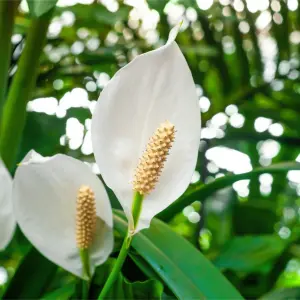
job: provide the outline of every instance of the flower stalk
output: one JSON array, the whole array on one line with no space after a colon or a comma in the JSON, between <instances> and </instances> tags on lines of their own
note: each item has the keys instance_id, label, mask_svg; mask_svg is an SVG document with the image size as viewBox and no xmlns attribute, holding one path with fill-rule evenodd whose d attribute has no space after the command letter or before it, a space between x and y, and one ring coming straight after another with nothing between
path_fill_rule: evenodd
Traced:
<instances>
[{"instance_id":1,"label":"flower stalk","mask_svg":"<svg viewBox=\"0 0 300 300\"><path fill-rule=\"evenodd\" d=\"M116 280L118 277L126 258L131 244L132 236L128 235L127 235L123 242L119 255L111 273L110 274L100 294L99 295L98 299L105 299L113 284Z\"/></svg>"},{"instance_id":2,"label":"flower stalk","mask_svg":"<svg viewBox=\"0 0 300 300\"><path fill-rule=\"evenodd\" d=\"M128 232L124 240L120 251L116 262L111 273L110 274L100 294L99 295L98 299L105 299L113 284L117 279L124 263L129 251L131 244L133 236L132 233L128 227ZM139 193L140 192L135 192L133 197L132 214L134 222L134 227L136 227L138 221L142 206L142 204L144 196Z\"/></svg>"},{"instance_id":3,"label":"flower stalk","mask_svg":"<svg viewBox=\"0 0 300 300\"><path fill-rule=\"evenodd\" d=\"M82 262L83 270L83 276L88 278L88 280L91 280L90 263L90 258L88 249L80 249L80 257Z\"/></svg>"},{"instance_id":4,"label":"flower stalk","mask_svg":"<svg viewBox=\"0 0 300 300\"><path fill-rule=\"evenodd\" d=\"M89 290L91 278L90 265L90 258L88 249L80 249L80 257L82 262L83 270L83 276L88 278L88 280L82 280L82 299L84 300L88 299Z\"/></svg>"},{"instance_id":5,"label":"flower stalk","mask_svg":"<svg viewBox=\"0 0 300 300\"><path fill-rule=\"evenodd\" d=\"M132 205L132 213L134 225L134 228L136 228L140 215L142 207L142 204L144 197L145 196L138 192L135 192L134 195L134 199Z\"/></svg>"}]
</instances>

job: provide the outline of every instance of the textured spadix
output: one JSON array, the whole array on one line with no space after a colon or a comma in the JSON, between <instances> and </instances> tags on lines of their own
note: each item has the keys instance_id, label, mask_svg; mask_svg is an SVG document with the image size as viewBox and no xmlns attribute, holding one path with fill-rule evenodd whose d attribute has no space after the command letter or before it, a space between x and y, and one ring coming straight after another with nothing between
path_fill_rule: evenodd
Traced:
<instances>
[{"instance_id":1,"label":"textured spadix","mask_svg":"<svg viewBox=\"0 0 300 300\"><path fill-rule=\"evenodd\" d=\"M80 249L88 249L92 244L95 235L96 223L96 211L95 196L93 190L89 186L83 185L79 190L77 195L76 216L76 235L77 247Z\"/></svg>"},{"instance_id":2,"label":"textured spadix","mask_svg":"<svg viewBox=\"0 0 300 300\"><path fill-rule=\"evenodd\" d=\"M175 40L178 27L171 31L168 42L165 46L139 56L123 68L117 72L102 92L96 105L92 121L92 139L95 156L102 176L108 186L114 191L125 211L131 225L133 221L131 213L132 201L134 191L132 186L136 169L150 138L163 121L168 120L176 127L176 137L154 189L145 196L138 224L136 231L148 227L152 218L178 198L186 189L190 182L196 163L200 138L200 111L195 86L187 63Z\"/></svg>"},{"instance_id":3,"label":"textured spadix","mask_svg":"<svg viewBox=\"0 0 300 300\"><path fill-rule=\"evenodd\" d=\"M155 187L158 181L166 160L175 137L175 130L174 125L167 121L161 124L157 129L154 134L150 139L144 152L139 162L135 172L133 184L134 190L138 192L143 195L149 194Z\"/></svg>"}]
</instances>

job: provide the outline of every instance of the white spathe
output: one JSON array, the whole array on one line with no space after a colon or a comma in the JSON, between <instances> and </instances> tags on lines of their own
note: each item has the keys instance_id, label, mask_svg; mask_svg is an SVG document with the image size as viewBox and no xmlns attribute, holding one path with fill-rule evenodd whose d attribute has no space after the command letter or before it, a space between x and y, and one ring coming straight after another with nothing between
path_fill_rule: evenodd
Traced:
<instances>
[{"instance_id":1,"label":"white spathe","mask_svg":"<svg viewBox=\"0 0 300 300\"><path fill-rule=\"evenodd\" d=\"M11 196L13 182L11 177L9 173L1 159L0 160L0 250L4 250L11 240L13 236L15 230L16 224L15 218L13 212L13 208Z\"/></svg>"},{"instance_id":2,"label":"white spathe","mask_svg":"<svg viewBox=\"0 0 300 300\"><path fill-rule=\"evenodd\" d=\"M103 185L96 175L92 173L88 166L79 160L60 154L50 157L43 157L34 151L30 151L21 163L16 172L14 180L13 193L12 197L16 219L21 229L30 242L46 257L53 262L72 273L83 278L82 264L76 242L76 199L79 188L83 185L89 186L95 194L97 221L97 225L95 238L89 252L90 252L91 273L93 274L96 266L102 264L109 256L113 248L112 215L112 211L109 200Z\"/></svg>"},{"instance_id":3,"label":"white spathe","mask_svg":"<svg viewBox=\"0 0 300 300\"><path fill-rule=\"evenodd\" d=\"M201 126L199 105L194 82L186 61L175 40L178 30L178 26L171 31L167 44L158 49L139 56L123 68L117 72L102 92L96 105L92 121L92 140L95 157L102 176L107 185L114 191L122 205L132 228L132 221L131 210L133 194L132 181L135 170L149 139L160 124L167 120L174 124L176 129L175 140L155 190L145 197L138 225L136 231L149 227L152 218L167 207L185 191L189 184L195 168L200 140L200 132Z\"/></svg>"}]
</instances>

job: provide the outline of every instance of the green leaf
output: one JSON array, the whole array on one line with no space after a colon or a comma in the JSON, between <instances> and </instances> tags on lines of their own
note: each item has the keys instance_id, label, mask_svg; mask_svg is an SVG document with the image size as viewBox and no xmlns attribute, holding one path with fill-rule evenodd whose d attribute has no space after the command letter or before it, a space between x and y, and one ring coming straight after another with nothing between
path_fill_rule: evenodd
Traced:
<instances>
[{"instance_id":1,"label":"green leaf","mask_svg":"<svg viewBox=\"0 0 300 300\"><path fill-rule=\"evenodd\" d=\"M61 300L68 300L75 292L76 287L75 283L72 283L65 285L60 288L55 290L52 292L48 293L44 296L41 298L44 300L54 300L52 299Z\"/></svg>"},{"instance_id":2,"label":"green leaf","mask_svg":"<svg viewBox=\"0 0 300 300\"><path fill-rule=\"evenodd\" d=\"M274 207L274 202L268 201L250 201L243 203L239 203L233 207L232 224L233 230L236 235L249 235L260 234L258 235L267 234L273 234L275 225L278 221L278 216L276 212L276 207Z\"/></svg>"},{"instance_id":3,"label":"green leaf","mask_svg":"<svg viewBox=\"0 0 300 300\"><path fill-rule=\"evenodd\" d=\"M106 48L100 47L96 50L98 51L90 52L85 52L79 55L79 58L81 62L88 65L92 65L99 64L99 60L101 60L101 65L105 64L103 63L116 64L117 62L114 52L118 49L116 48Z\"/></svg>"},{"instance_id":4,"label":"green leaf","mask_svg":"<svg viewBox=\"0 0 300 300\"><path fill-rule=\"evenodd\" d=\"M39 17L46 13L47 12L55 6L58 0L27 0L28 5L30 13L35 17Z\"/></svg>"},{"instance_id":5,"label":"green leaf","mask_svg":"<svg viewBox=\"0 0 300 300\"><path fill-rule=\"evenodd\" d=\"M130 257L143 273L149 278L154 278L158 280L159 280L159 278L158 276L148 263L139 255L135 253L131 252L129 254Z\"/></svg>"},{"instance_id":6,"label":"green leaf","mask_svg":"<svg viewBox=\"0 0 300 300\"><path fill-rule=\"evenodd\" d=\"M284 241L277 236L271 235L263 235L259 236L252 236L236 237L231 240L224 248L220 255L213 260L214 264L219 268L224 269L228 269L237 271L246 272L263 271L262 267L271 267L271 263L284 251L286 244Z\"/></svg>"},{"instance_id":7,"label":"green leaf","mask_svg":"<svg viewBox=\"0 0 300 300\"><path fill-rule=\"evenodd\" d=\"M106 297L106 298L111 299L161 299L163 292L163 286L161 282L157 280L152 279L141 282L130 282L120 273L116 281ZM102 288L105 282L115 263L116 259L110 258L105 264L97 268L93 281L93 285L97 285ZM101 289L97 289L96 295L92 295L92 297L97 296Z\"/></svg>"},{"instance_id":8,"label":"green leaf","mask_svg":"<svg viewBox=\"0 0 300 300\"><path fill-rule=\"evenodd\" d=\"M128 287L130 285L133 292L133 295L135 299L161 299L161 298L163 291L163 286L159 281L155 280L146 280L148 281L130 283L125 281Z\"/></svg>"},{"instance_id":9,"label":"green leaf","mask_svg":"<svg viewBox=\"0 0 300 300\"><path fill-rule=\"evenodd\" d=\"M296 288L284 288L275 290L270 292L262 297L261 300L275 300L273 299L280 300L284 300L288 299L291 300L295 300L300 298L300 288L298 287L294 287Z\"/></svg>"},{"instance_id":10,"label":"green leaf","mask_svg":"<svg viewBox=\"0 0 300 300\"><path fill-rule=\"evenodd\" d=\"M22 160L26 153L32 149L45 156L49 156L53 155L57 152L59 152L60 145L59 142L60 137L65 133L66 119L60 119L55 116L48 115L44 113L28 112L26 123L26 125L24 129L22 141L18 158L18 162Z\"/></svg>"},{"instance_id":11,"label":"green leaf","mask_svg":"<svg viewBox=\"0 0 300 300\"><path fill-rule=\"evenodd\" d=\"M67 110L67 118L72 118L70 117L77 118L83 125L85 121L85 120L89 118L91 118L91 113L89 109L83 108L73 107Z\"/></svg>"},{"instance_id":12,"label":"green leaf","mask_svg":"<svg viewBox=\"0 0 300 300\"><path fill-rule=\"evenodd\" d=\"M140 255L134 251L130 251L129 254L130 257L136 265L144 274L147 278L151 279L155 279L160 282L161 280L159 276L158 275L144 258ZM168 289L170 288L165 287L162 299L176 299L176 298L173 293Z\"/></svg>"},{"instance_id":13,"label":"green leaf","mask_svg":"<svg viewBox=\"0 0 300 300\"><path fill-rule=\"evenodd\" d=\"M139 233L134 236L132 243L133 248L144 258L175 295L180 299L197 299L214 298L243 299L235 289L210 261L207 260L202 253L197 250L187 241L182 237L175 233L169 226L157 219L153 219L150 228ZM125 235L127 231L127 225L123 212L116 211L114 217L114 222L116 230Z\"/></svg>"},{"instance_id":14,"label":"green leaf","mask_svg":"<svg viewBox=\"0 0 300 300\"><path fill-rule=\"evenodd\" d=\"M117 22L124 21L128 20L128 15L130 11L130 6L124 5L119 8L117 13L110 12L105 6L98 2L98 3L94 2L93 4L88 5L82 4L78 4L64 8L57 8L57 10L60 14L63 11L70 11L76 15L75 25L79 27L86 27L90 29L95 28L93 29L102 30L102 28L98 26L114 26Z\"/></svg>"},{"instance_id":15,"label":"green leaf","mask_svg":"<svg viewBox=\"0 0 300 300\"><path fill-rule=\"evenodd\" d=\"M16 272L13 277L9 283L7 288L4 293L3 299L36 299L41 297L44 291L45 291L56 272L57 266L49 261L44 257L33 247L24 258L20 264Z\"/></svg>"},{"instance_id":16,"label":"green leaf","mask_svg":"<svg viewBox=\"0 0 300 300\"><path fill-rule=\"evenodd\" d=\"M213 47L208 45L204 45L201 47L200 47L197 45L189 45L187 46L182 46L180 47L182 52L186 54L192 53L195 54L200 55L204 57L215 57L219 55L219 54L216 48Z\"/></svg>"},{"instance_id":17,"label":"green leaf","mask_svg":"<svg viewBox=\"0 0 300 300\"><path fill-rule=\"evenodd\" d=\"M300 170L300 163L294 162L281 162L283 163L274 164L268 167L258 168L246 173L234 175L228 175L217 179L211 183L204 185L199 185L191 187L186 193L158 215L158 218L165 221L169 220L178 213L182 211L183 208L197 200L203 201L203 200L212 195L216 191L232 185L235 182L241 180L254 178L261 174L266 173L275 173L286 172L292 170Z\"/></svg>"}]
</instances>

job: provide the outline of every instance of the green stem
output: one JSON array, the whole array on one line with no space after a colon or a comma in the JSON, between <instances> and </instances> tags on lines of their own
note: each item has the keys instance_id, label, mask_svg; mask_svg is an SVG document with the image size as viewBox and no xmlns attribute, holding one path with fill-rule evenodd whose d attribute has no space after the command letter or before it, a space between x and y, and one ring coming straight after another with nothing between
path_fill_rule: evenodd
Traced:
<instances>
[{"instance_id":1,"label":"green stem","mask_svg":"<svg viewBox=\"0 0 300 300\"><path fill-rule=\"evenodd\" d=\"M98 300L101 299L105 299L106 296L119 275L119 274L127 256L131 243L132 237L128 235L127 236L124 240L116 262L111 273L110 274L100 294L99 295Z\"/></svg>"},{"instance_id":2,"label":"green stem","mask_svg":"<svg viewBox=\"0 0 300 300\"><path fill-rule=\"evenodd\" d=\"M90 281L82 280L82 300L86 300L89 299L89 293Z\"/></svg>"},{"instance_id":3,"label":"green stem","mask_svg":"<svg viewBox=\"0 0 300 300\"><path fill-rule=\"evenodd\" d=\"M80 256L83 268L83 276L88 278L86 279L88 280L82 280L82 299L84 300L88 299L89 289L91 277L90 266L90 261L89 250L87 249L80 249Z\"/></svg>"},{"instance_id":4,"label":"green stem","mask_svg":"<svg viewBox=\"0 0 300 300\"><path fill-rule=\"evenodd\" d=\"M140 215L142 207L142 204L144 196L138 192L135 192L134 195L132 206L132 213L134 224L135 229L136 227L136 226L138 222Z\"/></svg>"},{"instance_id":5,"label":"green stem","mask_svg":"<svg viewBox=\"0 0 300 300\"><path fill-rule=\"evenodd\" d=\"M14 1L6 0L2 0L0 3L0 37L1 41L0 54L0 67L1 65L0 72L0 118L1 116L4 103L6 95L8 76L8 72L10 64L11 58L11 38L13 30L14 18L17 8L19 4L19 0Z\"/></svg>"},{"instance_id":6,"label":"green stem","mask_svg":"<svg viewBox=\"0 0 300 300\"><path fill-rule=\"evenodd\" d=\"M90 260L89 253L88 249L80 249L80 255L83 268L83 274L85 278L86 276L89 280L91 279L90 266Z\"/></svg>"},{"instance_id":7,"label":"green stem","mask_svg":"<svg viewBox=\"0 0 300 300\"><path fill-rule=\"evenodd\" d=\"M3 115L2 122L0 140L0 154L8 169L11 170L15 164L19 146L25 124L26 116L26 107L35 86L39 64L39 59L42 53L47 31L51 18L53 10L52 10L40 17L32 20L26 39L25 46L18 63L18 69L13 79L3 111Z\"/></svg>"},{"instance_id":8,"label":"green stem","mask_svg":"<svg viewBox=\"0 0 300 300\"><path fill-rule=\"evenodd\" d=\"M129 251L133 236L131 235L130 230L128 230L128 234L124 240L116 262L111 273L110 274L100 294L99 295L98 299L105 299L114 282L115 282L121 270ZM132 214L134 222L134 228L137 225L141 211L142 207L142 204L144 196L137 192L134 193L132 208Z\"/></svg>"}]
</instances>

